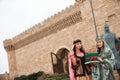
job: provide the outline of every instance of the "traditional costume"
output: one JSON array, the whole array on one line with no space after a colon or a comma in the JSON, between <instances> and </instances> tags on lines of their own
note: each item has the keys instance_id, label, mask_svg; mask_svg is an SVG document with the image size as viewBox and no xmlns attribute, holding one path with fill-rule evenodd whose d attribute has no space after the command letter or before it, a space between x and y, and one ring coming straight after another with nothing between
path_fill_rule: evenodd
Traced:
<instances>
[{"instance_id":1,"label":"traditional costume","mask_svg":"<svg viewBox=\"0 0 120 80\"><path fill-rule=\"evenodd\" d=\"M101 57L103 61L103 62L98 63L92 67L92 80L114 80L114 78L113 74L115 62L114 55L112 51L105 41L103 39L99 38L99 39L103 40L104 44L103 50L102 48L100 54L99 52L99 57Z\"/></svg>"},{"instance_id":2,"label":"traditional costume","mask_svg":"<svg viewBox=\"0 0 120 80\"><path fill-rule=\"evenodd\" d=\"M74 51L71 51L68 55L69 70L69 72L70 80L91 80L91 75L90 77L91 71L90 66L87 64L85 64L85 55L84 51L85 53L85 48L84 50L83 48L84 52L78 51L77 51L75 55Z\"/></svg>"}]
</instances>

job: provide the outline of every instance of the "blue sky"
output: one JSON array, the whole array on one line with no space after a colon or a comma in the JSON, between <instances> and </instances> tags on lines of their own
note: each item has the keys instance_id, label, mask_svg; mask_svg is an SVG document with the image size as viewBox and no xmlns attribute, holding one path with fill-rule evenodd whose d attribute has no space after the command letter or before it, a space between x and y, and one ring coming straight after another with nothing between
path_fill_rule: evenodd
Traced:
<instances>
[{"instance_id":1,"label":"blue sky","mask_svg":"<svg viewBox=\"0 0 120 80\"><path fill-rule=\"evenodd\" d=\"M65 8L70 6L70 5L74 4L75 0L0 0L0 74L2 74L6 72L9 72L8 65L7 53L6 52L3 47L3 40L8 39L9 39L26 30L36 24L43 21L45 19L46 19L51 16L55 14L56 13L57 13L63 9L65 9Z\"/></svg>"}]
</instances>

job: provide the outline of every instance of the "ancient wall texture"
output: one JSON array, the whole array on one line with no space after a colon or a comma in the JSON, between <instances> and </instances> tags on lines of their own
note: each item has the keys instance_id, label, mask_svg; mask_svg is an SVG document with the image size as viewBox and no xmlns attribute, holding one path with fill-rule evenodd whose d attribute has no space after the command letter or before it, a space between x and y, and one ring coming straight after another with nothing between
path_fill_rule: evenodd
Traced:
<instances>
[{"instance_id":1,"label":"ancient wall texture","mask_svg":"<svg viewBox=\"0 0 120 80\"><path fill-rule=\"evenodd\" d=\"M16 76L24 75L39 71L43 71L47 73L53 73L53 69L50 52L56 53L61 49L66 49L70 51L72 46L72 41L79 38L80 39L83 41L83 44L89 52L90 50L94 51L95 49L95 41L96 35L94 26L93 21L92 14L90 6L89 0L77 0L74 5L72 5L64 10L59 12L56 14L50 17L44 21L35 25L31 28L16 36L11 39L7 40L4 41L4 46L8 53L9 64L10 74L11 79ZM117 34L115 35L120 37L120 0L93 0L93 5L96 21L98 33L101 34L104 32L104 24L106 20L109 21L110 29L113 32Z\"/></svg>"},{"instance_id":2,"label":"ancient wall texture","mask_svg":"<svg viewBox=\"0 0 120 80\"><path fill-rule=\"evenodd\" d=\"M9 80L9 74L7 73L3 74L0 74L0 80Z\"/></svg>"}]
</instances>

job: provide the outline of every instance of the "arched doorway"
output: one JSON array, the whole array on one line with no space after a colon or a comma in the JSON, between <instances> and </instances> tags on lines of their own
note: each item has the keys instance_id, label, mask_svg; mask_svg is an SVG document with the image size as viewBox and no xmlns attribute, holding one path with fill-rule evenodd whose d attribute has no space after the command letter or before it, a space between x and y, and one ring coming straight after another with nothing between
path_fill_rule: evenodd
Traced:
<instances>
[{"instance_id":1,"label":"arched doorway","mask_svg":"<svg viewBox=\"0 0 120 80\"><path fill-rule=\"evenodd\" d=\"M51 51L51 56L53 68L53 72L56 73L68 73L68 57L67 56L69 52L69 50L65 48L62 48L58 50L56 54L52 52Z\"/></svg>"}]
</instances>

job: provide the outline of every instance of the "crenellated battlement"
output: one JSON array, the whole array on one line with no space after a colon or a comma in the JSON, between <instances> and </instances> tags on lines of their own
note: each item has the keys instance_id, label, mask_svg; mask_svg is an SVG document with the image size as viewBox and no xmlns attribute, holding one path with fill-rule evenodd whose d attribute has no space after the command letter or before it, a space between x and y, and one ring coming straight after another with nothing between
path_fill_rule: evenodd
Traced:
<instances>
[{"instance_id":1,"label":"crenellated battlement","mask_svg":"<svg viewBox=\"0 0 120 80\"><path fill-rule=\"evenodd\" d=\"M5 51L10 51L15 50L15 49L12 39L7 39L9 40L4 40L3 44L4 42L4 48L7 50Z\"/></svg>"},{"instance_id":2,"label":"crenellated battlement","mask_svg":"<svg viewBox=\"0 0 120 80\"><path fill-rule=\"evenodd\" d=\"M56 14L53 14L55 15L49 17L43 21L37 24L36 24L30 28L19 34L12 38L14 39L12 39L14 44L15 49L19 48L30 43L46 36L56 32L66 27L74 24L77 23L82 20L80 8L81 5L79 4L81 4L85 1L87 0L81 0L76 2L75 1L74 5L69 5L71 6L67 7L61 11Z\"/></svg>"},{"instance_id":3,"label":"crenellated battlement","mask_svg":"<svg viewBox=\"0 0 120 80\"><path fill-rule=\"evenodd\" d=\"M13 38L13 41L16 41L14 43L18 42L18 41L23 39L37 32L42 28L43 28L41 23L37 23L39 24L36 24L32 27L28 29L17 35Z\"/></svg>"},{"instance_id":4,"label":"crenellated battlement","mask_svg":"<svg viewBox=\"0 0 120 80\"><path fill-rule=\"evenodd\" d=\"M42 22L34 25L34 26L21 33L20 34L15 36L13 39L14 43L18 43L17 42L26 38L29 36L39 32L40 31L44 28L49 26L59 21L60 20L64 19L65 17L63 16L67 16L66 17L73 14L77 11L79 11L79 5L77 1L76 3L73 4L75 5L69 5L71 6L67 7L61 11L56 14L54 14L54 15L49 17Z\"/></svg>"},{"instance_id":5,"label":"crenellated battlement","mask_svg":"<svg viewBox=\"0 0 120 80\"><path fill-rule=\"evenodd\" d=\"M95 15L96 25L97 25L95 30L94 23L94 22L89 0L76 0L76 2L72 5L55 14L54 15L49 17L43 21L39 23L32 26L32 27L20 34L15 36L14 38L10 39L4 41L4 46L8 54L9 68L9 72L10 80L14 80L13 78L23 75L26 75L34 73L34 72L43 71L47 74L60 73L66 73L68 72L67 65L67 55L71 50L73 43L72 45L73 40L77 39L81 39L83 43L82 43L88 52L95 52L96 50L96 40L95 42L96 36L96 31L97 29L99 35L103 33L104 31L104 21L107 20L109 21L111 31L113 32L120 37L120 26L119 28L120 22L120 9L118 0L117 1L113 0L94 0L93 3L93 7ZM57 62L55 65L53 61L51 62L52 59ZM55 54L51 56L51 52ZM57 55L59 59L56 57Z\"/></svg>"}]
</instances>

